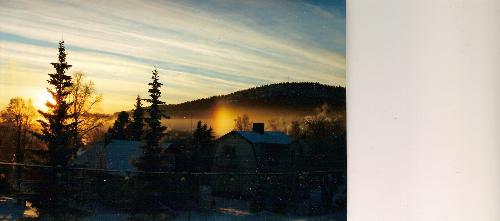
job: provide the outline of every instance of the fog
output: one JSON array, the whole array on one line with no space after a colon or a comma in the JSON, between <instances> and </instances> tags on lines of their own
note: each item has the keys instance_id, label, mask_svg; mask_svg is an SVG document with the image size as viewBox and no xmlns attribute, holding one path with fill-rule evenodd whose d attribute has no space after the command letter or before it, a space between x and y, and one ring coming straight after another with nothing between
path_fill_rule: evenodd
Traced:
<instances>
[{"instance_id":1,"label":"fog","mask_svg":"<svg viewBox=\"0 0 500 221\"><path fill-rule=\"evenodd\" d=\"M195 129L198 121L200 120L213 128L216 136L221 136L231 131L234 127L234 119L247 113L251 122L258 122L265 123L267 129L269 125L269 121L274 120L281 124L285 123L288 125L291 121L298 120L302 120L305 116L314 114L314 110L293 110L282 108L278 109L264 108L241 108L226 106L219 106L208 113L190 116L189 112L183 116L180 115L174 116L170 119L166 119L162 120L162 123L172 130L190 131ZM331 115L345 116L341 111L333 111Z\"/></svg>"}]
</instances>

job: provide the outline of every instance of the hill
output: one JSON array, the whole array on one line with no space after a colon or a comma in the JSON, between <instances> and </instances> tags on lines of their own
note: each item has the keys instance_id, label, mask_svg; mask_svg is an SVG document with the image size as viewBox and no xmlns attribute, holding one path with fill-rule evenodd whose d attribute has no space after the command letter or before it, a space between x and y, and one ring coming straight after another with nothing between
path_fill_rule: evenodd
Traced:
<instances>
[{"instance_id":1,"label":"hill","mask_svg":"<svg viewBox=\"0 0 500 221\"><path fill-rule=\"evenodd\" d=\"M305 114L310 113L316 108L327 103L334 111L345 113L346 97L346 92L344 87L326 85L318 83L303 82L297 83L292 83L286 82L261 86L247 89L231 93L226 95L216 96L191 101L178 104L173 104L163 105L161 108L173 118L180 118L188 115L200 117L209 117L217 107L221 106L242 109L260 110L279 111L292 111Z\"/></svg>"}]
</instances>

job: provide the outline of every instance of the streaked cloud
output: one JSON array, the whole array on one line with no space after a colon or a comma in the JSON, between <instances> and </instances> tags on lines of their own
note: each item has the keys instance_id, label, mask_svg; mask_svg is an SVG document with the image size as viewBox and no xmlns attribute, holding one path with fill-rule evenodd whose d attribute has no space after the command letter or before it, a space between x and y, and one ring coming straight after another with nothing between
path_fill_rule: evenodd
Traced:
<instances>
[{"instance_id":1,"label":"streaked cloud","mask_svg":"<svg viewBox=\"0 0 500 221\"><path fill-rule=\"evenodd\" d=\"M164 88L164 99L169 103L177 103L193 99L228 93L237 90L270 83L286 81L314 81L335 85L345 85L345 1L236 1L212 0L207 1L0 1L0 106L6 105L8 97L19 96L34 96L19 90L39 91L46 86L47 73L53 71L49 63L56 60L58 41L63 37L67 46L68 60L73 66L70 72L80 71L85 73L96 83L98 91L104 95L103 110L108 112L131 108L136 94L145 96L151 70L155 66L159 68Z\"/></svg>"}]
</instances>

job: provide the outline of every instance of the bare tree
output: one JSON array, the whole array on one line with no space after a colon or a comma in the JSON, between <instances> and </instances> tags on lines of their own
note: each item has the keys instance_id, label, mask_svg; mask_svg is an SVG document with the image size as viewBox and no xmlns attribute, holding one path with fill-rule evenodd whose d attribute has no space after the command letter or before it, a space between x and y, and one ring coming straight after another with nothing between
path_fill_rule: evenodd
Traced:
<instances>
[{"instance_id":1,"label":"bare tree","mask_svg":"<svg viewBox=\"0 0 500 221\"><path fill-rule=\"evenodd\" d=\"M287 128L287 134L292 137L295 138L299 138L302 134L301 122L297 120L292 120L294 121L291 121L289 126Z\"/></svg>"},{"instance_id":2,"label":"bare tree","mask_svg":"<svg viewBox=\"0 0 500 221\"><path fill-rule=\"evenodd\" d=\"M275 118L268 120L268 123L267 128L271 131L280 131L286 133L287 133L288 129L287 123L284 119L280 117L279 119L275 119Z\"/></svg>"},{"instance_id":3,"label":"bare tree","mask_svg":"<svg viewBox=\"0 0 500 221\"><path fill-rule=\"evenodd\" d=\"M241 131L250 131L252 128L252 123L249 118L247 114L242 115L244 116L239 116L235 119L234 120L235 124L234 126L234 130Z\"/></svg>"},{"instance_id":4,"label":"bare tree","mask_svg":"<svg viewBox=\"0 0 500 221\"><path fill-rule=\"evenodd\" d=\"M268 123L267 126L269 130L274 131L278 131L279 129L279 124L278 120L274 119L270 119L269 121L268 119Z\"/></svg>"},{"instance_id":5,"label":"bare tree","mask_svg":"<svg viewBox=\"0 0 500 221\"><path fill-rule=\"evenodd\" d=\"M330 109L328 105L322 105L321 107L316 109L314 115L308 116L305 117L303 123L303 127L305 135L312 136L318 136L320 137L333 135L335 123L336 123L336 119L332 119L330 116Z\"/></svg>"},{"instance_id":6,"label":"bare tree","mask_svg":"<svg viewBox=\"0 0 500 221\"><path fill-rule=\"evenodd\" d=\"M11 127L15 130L15 144L16 144L13 161L16 163L24 163L24 159L26 146L28 137L31 133L35 127L37 113L33 105L31 99L26 101L22 98L16 97L17 98L12 98L6 108L0 112L1 121L8 126ZM21 171L16 169L17 182L18 188L20 187Z\"/></svg>"},{"instance_id":7,"label":"bare tree","mask_svg":"<svg viewBox=\"0 0 500 221\"><path fill-rule=\"evenodd\" d=\"M104 98L96 93L95 85L93 81L87 80L85 74L80 72L74 73L72 79L73 83L69 97L70 102L72 102L69 111L75 126L74 140L74 144L77 148L75 149L80 149L84 143L88 142L89 137L94 132L104 123L107 118L105 114L95 113Z\"/></svg>"},{"instance_id":8,"label":"bare tree","mask_svg":"<svg viewBox=\"0 0 500 221\"><path fill-rule=\"evenodd\" d=\"M35 126L37 113L33 105L31 100L25 101L23 98L18 97L12 98L6 108L0 112L0 116L3 123L16 129L16 134L16 155L22 152L23 147L26 141L30 131L34 130ZM16 158L20 159L23 157L19 154ZM16 162L20 162L18 159Z\"/></svg>"}]
</instances>

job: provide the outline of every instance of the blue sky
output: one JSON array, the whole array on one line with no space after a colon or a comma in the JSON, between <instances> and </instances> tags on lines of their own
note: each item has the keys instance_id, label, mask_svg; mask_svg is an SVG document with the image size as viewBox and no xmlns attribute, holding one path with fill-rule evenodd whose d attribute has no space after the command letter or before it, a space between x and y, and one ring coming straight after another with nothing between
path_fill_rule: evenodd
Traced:
<instances>
[{"instance_id":1,"label":"blue sky","mask_svg":"<svg viewBox=\"0 0 500 221\"><path fill-rule=\"evenodd\" d=\"M5 106L10 97L19 96L34 99L36 103L44 97L47 73L53 72L49 63L57 60L57 42L63 38L66 43L69 63L73 65L69 72L84 72L96 85L98 92L104 96L102 111L109 112L132 108L136 94L146 96L147 86L153 66L159 67L161 81L164 83L163 98L167 103L177 103L194 99L227 93L254 86L285 81L312 81L335 85L345 85L345 1L286 1L282 0L254 1L218 0L192 1L25 1L0 1L0 106Z\"/></svg>"}]
</instances>

